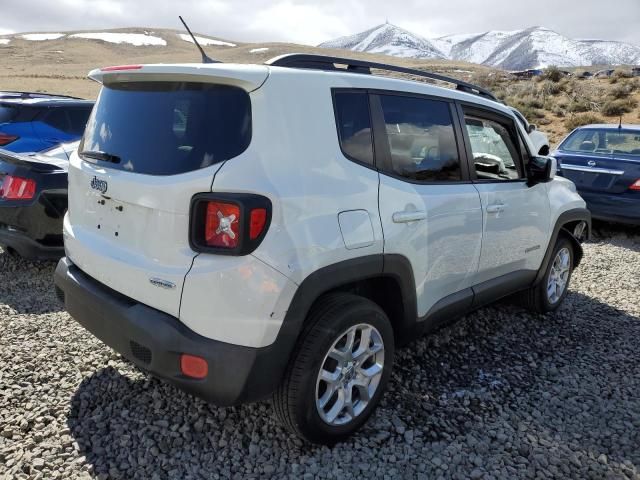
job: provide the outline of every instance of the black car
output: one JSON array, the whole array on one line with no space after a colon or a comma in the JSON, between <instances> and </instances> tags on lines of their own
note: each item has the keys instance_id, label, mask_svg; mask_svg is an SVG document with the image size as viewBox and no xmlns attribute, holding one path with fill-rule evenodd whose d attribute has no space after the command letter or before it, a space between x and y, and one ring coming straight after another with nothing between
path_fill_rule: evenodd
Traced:
<instances>
[{"instance_id":1,"label":"black car","mask_svg":"<svg viewBox=\"0 0 640 480\"><path fill-rule=\"evenodd\" d=\"M558 161L559 173L573 181L595 219L619 223L640 225L640 125L590 125L578 128L567 137L552 154Z\"/></svg>"},{"instance_id":2,"label":"black car","mask_svg":"<svg viewBox=\"0 0 640 480\"><path fill-rule=\"evenodd\" d=\"M77 145L77 141L70 145L63 145L39 154L26 155L0 150L0 246L7 251L29 259L39 260L60 258L64 254L62 230L63 217L67 209L67 187L68 155Z\"/></svg>"}]
</instances>

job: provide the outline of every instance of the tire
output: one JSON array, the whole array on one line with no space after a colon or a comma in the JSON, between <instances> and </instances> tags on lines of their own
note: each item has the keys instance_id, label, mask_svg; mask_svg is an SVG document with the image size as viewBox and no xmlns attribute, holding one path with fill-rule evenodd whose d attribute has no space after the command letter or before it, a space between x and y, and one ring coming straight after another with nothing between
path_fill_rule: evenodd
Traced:
<instances>
[{"instance_id":1,"label":"tire","mask_svg":"<svg viewBox=\"0 0 640 480\"><path fill-rule=\"evenodd\" d=\"M309 314L306 326L293 353L283 380L273 397L274 410L278 418L288 430L309 442L332 445L350 436L364 424L379 402L384 392L391 372L394 354L394 335L389 319L379 306L367 299L351 294L337 293L326 295L318 300ZM367 352L378 352L350 356L364 350L362 339L367 331L373 342L368 342ZM346 404L341 408L340 395L346 395L350 390L353 402L351 409ZM320 379L320 371L335 373L330 382ZM350 353L344 342L350 338L349 331L353 331L352 347ZM339 352L341 361L336 360Z\"/></svg>"},{"instance_id":2,"label":"tire","mask_svg":"<svg viewBox=\"0 0 640 480\"><path fill-rule=\"evenodd\" d=\"M564 236L560 235L557 240L552 253L551 259L547 267L543 277L539 284L523 292L523 298L525 307L532 311L540 313L546 313L554 311L561 305L567 294L574 266L574 248L572 242ZM564 285L560 291L556 280L556 288L553 294L552 282L550 278L553 274L557 279L559 274L564 281ZM560 252L566 253L560 259ZM558 274L559 270L563 273Z\"/></svg>"}]
</instances>

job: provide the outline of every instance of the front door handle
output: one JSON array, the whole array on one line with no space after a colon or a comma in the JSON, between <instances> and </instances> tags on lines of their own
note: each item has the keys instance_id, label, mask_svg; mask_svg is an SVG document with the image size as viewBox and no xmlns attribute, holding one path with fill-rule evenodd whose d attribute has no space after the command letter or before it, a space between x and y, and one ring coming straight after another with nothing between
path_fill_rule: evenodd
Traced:
<instances>
[{"instance_id":1,"label":"front door handle","mask_svg":"<svg viewBox=\"0 0 640 480\"><path fill-rule=\"evenodd\" d=\"M393 213L392 218L393 223L407 223L426 219L427 215L425 211L402 211Z\"/></svg>"},{"instance_id":2,"label":"front door handle","mask_svg":"<svg viewBox=\"0 0 640 480\"><path fill-rule=\"evenodd\" d=\"M499 213L504 211L506 206L507 205L501 203L499 204L493 204L486 207L487 214L488 213Z\"/></svg>"}]
</instances>

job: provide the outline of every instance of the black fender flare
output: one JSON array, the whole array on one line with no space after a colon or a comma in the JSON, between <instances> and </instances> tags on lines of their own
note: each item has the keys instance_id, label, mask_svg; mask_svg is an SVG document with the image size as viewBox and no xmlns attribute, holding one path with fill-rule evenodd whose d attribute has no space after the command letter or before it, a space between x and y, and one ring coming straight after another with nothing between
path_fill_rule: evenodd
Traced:
<instances>
[{"instance_id":1,"label":"black fender flare","mask_svg":"<svg viewBox=\"0 0 640 480\"><path fill-rule=\"evenodd\" d=\"M580 265L583 254L583 250L581 244L574 236L572 232L565 228L567 224L577 221L585 221L587 224L586 238L589 238L592 229L591 214L589 210L585 208L576 208L564 212L559 215L554 226L546 252L533 284L538 285L542 280L549 264L557 240L560 235L566 236L572 243L574 247L574 268Z\"/></svg>"},{"instance_id":2,"label":"black fender flare","mask_svg":"<svg viewBox=\"0 0 640 480\"><path fill-rule=\"evenodd\" d=\"M403 305L403 315L394 326L401 331L406 331L417 322L417 306L414 276L410 262L405 256L393 254L375 254L346 260L320 268L306 277L296 290L274 343L267 347L275 357L271 363L269 376L274 377L279 381L282 377L294 348L302 331L309 312L316 300L326 293L352 283L375 278L386 277L394 278L400 288Z\"/></svg>"}]
</instances>

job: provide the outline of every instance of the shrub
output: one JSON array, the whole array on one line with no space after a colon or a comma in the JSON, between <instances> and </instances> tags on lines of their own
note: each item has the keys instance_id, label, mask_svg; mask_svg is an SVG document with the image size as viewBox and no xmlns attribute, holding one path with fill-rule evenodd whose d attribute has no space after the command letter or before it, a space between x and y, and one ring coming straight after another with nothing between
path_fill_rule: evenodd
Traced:
<instances>
[{"instance_id":1,"label":"shrub","mask_svg":"<svg viewBox=\"0 0 640 480\"><path fill-rule=\"evenodd\" d=\"M567 131L571 131L581 126L592 124L602 123L602 119L598 115L591 113L583 113L581 114L573 115L568 118L564 120L564 125Z\"/></svg>"},{"instance_id":2,"label":"shrub","mask_svg":"<svg viewBox=\"0 0 640 480\"><path fill-rule=\"evenodd\" d=\"M540 88L541 92L545 95L551 95L555 96L563 92L566 86L566 83L556 82L546 80L540 83Z\"/></svg>"},{"instance_id":3,"label":"shrub","mask_svg":"<svg viewBox=\"0 0 640 480\"><path fill-rule=\"evenodd\" d=\"M609 91L609 96L613 99L624 99L628 98L631 93L632 93L633 89L630 83L627 82L618 84Z\"/></svg>"},{"instance_id":4,"label":"shrub","mask_svg":"<svg viewBox=\"0 0 640 480\"><path fill-rule=\"evenodd\" d=\"M560 82L560 81L564 76L564 74L555 66L551 66L546 69L545 70L543 74L543 78L550 81L555 83Z\"/></svg>"},{"instance_id":5,"label":"shrub","mask_svg":"<svg viewBox=\"0 0 640 480\"><path fill-rule=\"evenodd\" d=\"M602 108L601 113L606 116L612 117L613 116L620 116L633 110L629 103L622 100L610 100L605 103Z\"/></svg>"},{"instance_id":6,"label":"shrub","mask_svg":"<svg viewBox=\"0 0 640 480\"><path fill-rule=\"evenodd\" d=\"M571 113L580 113L587 112L591 110L591 106L589 102L585 99L576 99L571 102L567 107L567 111Z\"/></svg>"}]
</instances>

